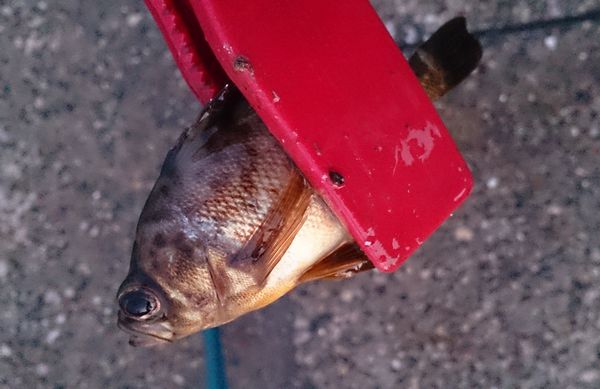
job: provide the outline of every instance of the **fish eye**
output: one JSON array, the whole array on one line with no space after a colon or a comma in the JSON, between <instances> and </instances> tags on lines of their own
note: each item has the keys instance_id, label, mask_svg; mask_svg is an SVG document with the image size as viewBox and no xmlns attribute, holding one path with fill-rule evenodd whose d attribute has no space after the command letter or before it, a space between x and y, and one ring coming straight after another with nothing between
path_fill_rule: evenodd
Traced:
<instances>
[{"instance_id":1,"label":"fish eye","mask_svg":"<svg viewBox=\"0 0 600 389\"><path fill-rule=\"evenodd\" d=\"M123 313L132 318L137 319L144 319L158 311L159 303L158 299L148 291L143 289L138 289L124 293L119 299L119 305Z\"/></svg>"}]
</instances>

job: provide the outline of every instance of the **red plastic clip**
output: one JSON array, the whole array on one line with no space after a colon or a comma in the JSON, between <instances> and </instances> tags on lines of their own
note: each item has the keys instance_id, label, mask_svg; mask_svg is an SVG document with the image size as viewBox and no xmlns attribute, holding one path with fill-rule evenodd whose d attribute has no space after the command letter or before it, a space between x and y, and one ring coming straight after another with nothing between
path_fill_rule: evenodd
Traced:
<instances>
[{"instance_id":1,"label":"red plastic clip","mask_svg":"<svg viewBox=\"0 0 600 389\"><path fill-rule=\"evenodd\" d=\"M392 272L438 227L469 194L473 183L470 172L435 110L401 53L367 0L346 0L343 4L313 0L297 1L263 0L246 1L190 0L184 1L146 0L185 78L201 101L205 102L229 79L235 83L309 181L322 195L378 269Z\"/></svg>"}]
</instances>

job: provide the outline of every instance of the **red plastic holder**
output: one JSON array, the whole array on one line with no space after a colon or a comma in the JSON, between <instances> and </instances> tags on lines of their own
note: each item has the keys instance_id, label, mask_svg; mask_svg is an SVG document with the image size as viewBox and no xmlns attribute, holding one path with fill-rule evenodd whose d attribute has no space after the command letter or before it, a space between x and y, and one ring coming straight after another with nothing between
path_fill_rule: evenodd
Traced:
<instances>
[{"instance_id":1,"label":"red plastic holder","mask_svg":"<svg viewBox=\"0 0 600 389\"><path fill-rule=\"evenodd\" d=\"M347 0L342 3L312 0L297 1L285 0L170 0L146 0L187 82L201 101L206 103L229 79L237 86L311 184L323 197L379 270L393 272L453 212L468 195L472 186L471 174L433 106L390 35L367 0Z\"/></svg>"}]
</instances>

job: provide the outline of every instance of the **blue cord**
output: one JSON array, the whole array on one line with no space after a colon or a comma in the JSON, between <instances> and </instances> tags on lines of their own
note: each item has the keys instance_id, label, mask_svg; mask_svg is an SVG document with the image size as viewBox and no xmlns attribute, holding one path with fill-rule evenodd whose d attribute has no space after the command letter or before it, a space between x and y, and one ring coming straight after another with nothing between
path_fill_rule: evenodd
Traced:
<instances>
[{"instance_id":1,"label":"blue cord","mask_svg":"<svg viewBox=\"0 0 600 389\"><path fill-rule=\"evenodd\" d=\"M206 381L206 389L227 389L227 383L225 365L220 338L220 332L219 328L213 328L203 331L205 361Z\"/></svg>"}]
</instances>

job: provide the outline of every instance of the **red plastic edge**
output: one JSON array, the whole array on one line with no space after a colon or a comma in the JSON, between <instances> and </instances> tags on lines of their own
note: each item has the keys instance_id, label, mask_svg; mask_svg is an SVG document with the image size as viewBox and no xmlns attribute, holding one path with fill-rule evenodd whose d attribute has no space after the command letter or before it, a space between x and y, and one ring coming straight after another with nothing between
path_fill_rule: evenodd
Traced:
<instances>
[{"instance_id":1,"label":"red plastic edge","mask_svg":"<svg viewBox=\"0 0 600 389\"><path fill-rule=\"evenodd\" d=\"M170 50L184 78L193 92L202 104L206 104L224 86L228 79L205 39L202 31L190 4L184 0L144 0L165 39Z\"/></svg>"}]
</instances>

